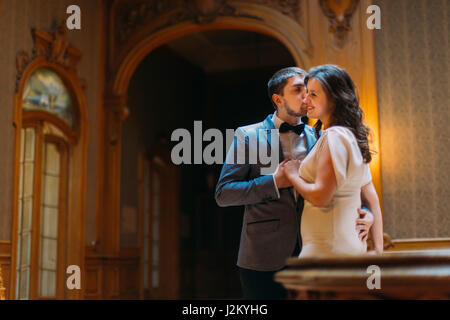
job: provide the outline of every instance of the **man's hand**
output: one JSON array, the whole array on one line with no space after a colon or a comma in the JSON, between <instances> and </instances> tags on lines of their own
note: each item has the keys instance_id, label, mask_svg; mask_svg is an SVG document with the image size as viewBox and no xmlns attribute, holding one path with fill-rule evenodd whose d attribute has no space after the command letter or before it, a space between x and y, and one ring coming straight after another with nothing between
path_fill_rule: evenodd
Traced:
<instances>
[{"instance_id":1,"label":"man's hand","mask_svg":"<svg viewBox=\"0 0 450 320\"><path fill-rule=\"evenodd\" d=\"M358 212L360 216L356 221L356 230L359 231L359 235L358 235L360 240L363 241L367 240L368 235L371 227L374 221L374 219L373 214L365 210L358 208Z\"/></svg>"},{"instance_id":2,"label":"man's hand","mask_svg":"<svg viewBox=\"0 0 450 320\"><path fill-rule=\"evenodd\" d=\"M278 188L279 189L290 187L292 186L292 183L287 178L286 173L285 175L284 164L290 159L285 159L284 161L279 164L274 174L275 181Z\"/></svg>"},{"instance_id":3,"label":"man's hand","mask_svg":"<svg viewBox=\"0 0 450 320\"><path fill-rule=\"evenodd\" d=\"M289 161L283 165L286 176L293 175L294 175L298 176L299 174L300 160L291 160Z\"/></svg>"}]
</instances>

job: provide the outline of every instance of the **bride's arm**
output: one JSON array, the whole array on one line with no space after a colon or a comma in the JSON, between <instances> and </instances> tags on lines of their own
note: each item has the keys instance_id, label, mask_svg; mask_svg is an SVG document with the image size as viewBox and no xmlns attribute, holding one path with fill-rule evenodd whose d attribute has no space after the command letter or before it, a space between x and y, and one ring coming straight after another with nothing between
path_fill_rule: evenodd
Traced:
<instances>
[{"instance_id":1,"label":"bride's arm","mask_svg":"<svg viewBox=\"0 0 450 320\"><path fill-rule=\"evenodd\" d=\"M377 253L381 254L383 251L383 227L381 211L379 200L378 196L372 182L371 182L361 188L361 196L364 203L367 203L374 216L374 222L370 230L374 244L374 248Z\"/></svg>"},{"instance_id":2,"label":"bride's arm","mask_svg":"<svg viewBox=\"0 0 450 320\"><path fill-rule=\"evenodd\" d=\"M337 188L337 183L330 152L327 141L323 141L324 145L318 161L316 181L313 183L309 183L300 177L298 172L299 162L297 161L290 161L285 164L285 174L299 194L301 194L303 198L311 203L315 206L320 207L325 207L330 203Z\"/></svg>"}]
</instances>

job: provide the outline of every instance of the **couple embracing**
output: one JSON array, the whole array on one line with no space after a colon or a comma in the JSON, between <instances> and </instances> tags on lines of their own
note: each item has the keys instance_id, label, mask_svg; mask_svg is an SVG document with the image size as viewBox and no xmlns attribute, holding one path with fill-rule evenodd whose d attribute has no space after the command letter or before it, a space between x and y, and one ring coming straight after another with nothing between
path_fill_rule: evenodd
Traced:
<instances>
[{"instance_id":1,"label":"couple embracing","mask_svg":"<svg viewBox=\"0 0 450 320\"><path fill-rule=\"evenodd\" d=\"M245 206L237 265L239 269L244 299L286 299L286 290L273 280L274 273L283 269L289 256L312 257L367 254L366 240L370 231L374 244L374 254L380 254L383 250L383 235L380 204L371 177L369 166L371 158L368 141L369 129L362 123L362 114L354 83L345 70L333 65L323 65L311 69L308 73L297 67L285 68L276 72L268 82L268 95L276 111L261 122L237 128L235 140L229 150L216 187L216 201L219 206ZM233 163L229 158L240 141L247 149L255 147L248 143L256 138L259 146L265 143L268 151L274 142L260 136L259 130L279 130L280 162L273 174L261 175L261 163ZM318 120L313 128L302 122L304 116Z\"/></svg>"}]
</instances>

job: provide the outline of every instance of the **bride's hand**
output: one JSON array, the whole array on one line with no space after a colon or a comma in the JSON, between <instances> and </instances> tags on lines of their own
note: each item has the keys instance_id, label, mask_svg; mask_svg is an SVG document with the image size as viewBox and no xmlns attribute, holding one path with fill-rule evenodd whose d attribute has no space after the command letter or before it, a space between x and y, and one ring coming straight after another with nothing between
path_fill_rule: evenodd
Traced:
<instances>
[{"instance_id":1,"label":"bride's hand","mask_svg":"<svg viewBox=\"0 0 450 320\"><path fill-rule=\"evenodd\" d=\"M381 255L383 254L383 250L379 250L375 249L373 250L367 251L367 254L370 255Z\"/></svg>"},{"instance_id":2,"label":"bride's hand","mask_svg":"<svg viewBox=\"0 0 450 320\"><path fill-rule=\"evenodd\" d=\"M284 170L287 176L298 175L300 164L300 160L288 160L284 165Z\"/></svg>"}]
</instances>

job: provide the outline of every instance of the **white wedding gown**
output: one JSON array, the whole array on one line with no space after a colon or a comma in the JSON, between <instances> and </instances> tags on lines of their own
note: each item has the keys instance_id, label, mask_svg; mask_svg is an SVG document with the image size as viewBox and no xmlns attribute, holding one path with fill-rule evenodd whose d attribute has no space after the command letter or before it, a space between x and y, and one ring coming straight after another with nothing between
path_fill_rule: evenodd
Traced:
<instances>
[{"instance_id":1,"label":"white wedding gown","mask_svg":"<svg viewBox=\"0 0 450 320\"><path fill-rule=\"evenodd\" d=\"M358 232L355 228L358 215L357 208L361 207L360 188L369 183L372 178L370 172L369 165L364 162L354 134L347 128L340 126L333 126L323 131L322 135L306 158L302 162L299 171L300 176L309 183L313 183L316 178L318 160L326 138L327 139L329 147L337 182L337 189L329 206L319 208L305 200L301 221L302 249L299 258L316 257L332 255L353 255L366 253L367 244L358 238Z\"/></svg>"}]
</instances>

